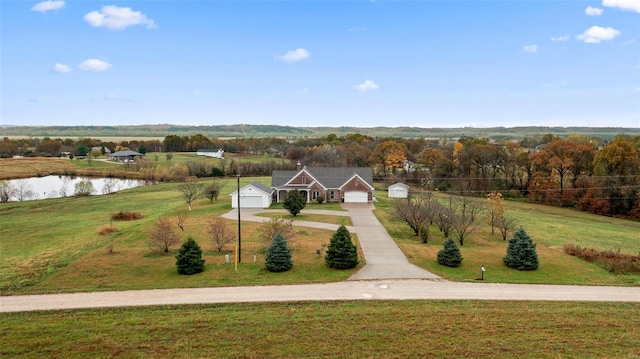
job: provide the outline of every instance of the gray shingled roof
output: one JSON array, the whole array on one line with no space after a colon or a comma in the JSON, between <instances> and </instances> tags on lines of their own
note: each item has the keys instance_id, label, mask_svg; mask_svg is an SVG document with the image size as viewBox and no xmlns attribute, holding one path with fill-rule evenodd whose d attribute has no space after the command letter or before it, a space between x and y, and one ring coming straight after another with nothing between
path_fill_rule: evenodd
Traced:
<instances>
[{"instance_id":1,"label":"gray shingled roof","mask_svg":"<svg viewBox=\"0 0 640 359\"><path fill-rule=\"evenodd\" d=\"M141 153L129 150L121 150L123 151L118 151L114 153L112 153L109 155L115 157L134 156L142 156L142 154Z\"/></svg>"},{"instance_id":2,"label":"gray shingled roof","mask_svg":"<svg viewBox=\"0 0 640 359\"><path fill-rule=\"evenodd\" d=\"M357 174L365 181L373 187L373 177L371 168L367 167L305 167L302 169L305 170L320 182L324 186L327 188L338 188L342 185L355 174ZM272 178L271 187L280 187L301 171L273 171Z\"/></svg>"},{"instance_id":3,"label":"gray shingled roof","mask_svg":"<svg viewBox=\"0 0 640 359\"><path fill-rule=\"evenodd\" d=\"M240 189L241 191L245 188L249 186L251 186L255 187L268 194L274 193L272 192L275 191L271 188L259 182L255 181L254 181L249 184L244 186ZM236 193L237 193L237 189L230 194L230 196Z\"/></svg>"}]
</instances>

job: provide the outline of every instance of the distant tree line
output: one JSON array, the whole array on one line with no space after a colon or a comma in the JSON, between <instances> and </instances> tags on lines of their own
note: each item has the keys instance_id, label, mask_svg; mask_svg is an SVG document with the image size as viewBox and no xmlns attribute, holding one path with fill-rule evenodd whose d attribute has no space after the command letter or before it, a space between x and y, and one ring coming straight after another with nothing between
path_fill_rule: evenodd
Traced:
<instances>
[{"instance_id":1,"label":"distant tree line","mask_svg":"<svg viewBox=\"0 0 640 359\"><path fill-rule=\"evenodd\" d=\"M403 181L428 191L437 190L478 197L497 191L510 198L526 198L539 202L577 208L599 214L640 218L639 200L640 184L640 135L635 137L620 135L608 141L592 137L572 136L561 138L552 134L530 136L517 141L470 137L429 139L425 138L376 138L356 133L342 136L331 134L321 137L290 140L273 137L210 138L200 134L188 136L168 135L163 140L110 142L87 138L78 139L42 138L10 139L6 137L0 142L0 156L58 156L63 152L70 152L80 157L94 151L129 149L140 152L191 152L207 148L222 148L226 153L245 154L260 154L270 157L259 163L230 160L222 161L219 168L206 168L196 161L187 164L185 172L192 176L251 175L270 175L274 169L293 169L298 161L308 166L373 167L375 180L387 182Z\"/></svg>"}]
</instances>

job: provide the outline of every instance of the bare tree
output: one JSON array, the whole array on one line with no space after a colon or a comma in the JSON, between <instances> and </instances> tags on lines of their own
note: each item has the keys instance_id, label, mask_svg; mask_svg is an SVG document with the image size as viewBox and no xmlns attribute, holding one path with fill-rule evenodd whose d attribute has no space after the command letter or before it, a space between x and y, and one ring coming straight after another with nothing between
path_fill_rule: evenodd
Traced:
<instances>
[{"instance_id":1,"label":"bare tree","mask_svg":"<svg viewBox=\"0 0 640 359\"><path fill-rule=\"evenodd\" d=\"M12 186L7 182L1 179L0 184L0 202L8 202L15 194L15 188Z\"/></svg>"},{"instance_id":2,"label":"bare tree","mask_svg":"<svg viewBox=\"0 0 640 359\"><path fill-rule=\"evenodd\" d=\"M431 195L428 196L416 196L412 199L408 200L397 200L391 203L394 209L393 217L408 224L416 236L424 232L423 226L428 226L433 219Z\"/></svg>"},{"instance_id":3,"label":"bare tree","mask_svg":"<svg viewBox=\"0 0 640 359\"><path fill-rule=\"evenodd\" d=\"M214 179L206 185L204 189L204 193L207 198L210 199L210 203L211 203L215 200L217 200L220 193L221 188L224 186L224 182L216 179Z\"/></svg>"},{"instance_id":4,"label":"bare tree","mask_svg":"<svg viewBox=\"0 0 640 359\"><path fill-rule=\"evenodd\" d=\"M159 219L152 230L151 237L149 244L151 248L161 251L163 253L168 253L173 246L179 245L181 241L178 235L175 233L173 225L169 219Z\"/></svg>"},{"instance_id":5,"label":"bare tree","mask_svg":"<svg viewBox=\"0 0 640 359\"><path fill-rule=\"evenodd\" d=\"M35 194L28 182L27 180L21 180L19 181L18 181L14 191L14 196L21 202L25 200L27 200L35 196Z\"/></svg>"},{"instance_id":6,"label":"bare tree","mask_svg":"<svg viewBox=\"0 0 640 359\"><path fill-rule=\"evenodd\" d=\"M84 179L74 185L74 194L77 196L88 196L92 195L95 191L94 187L91 181L87 179Z\"/></svg>"},{"instance_id":7,"label":"bare tree","mask_svg":"<svg viewBox=\"0 0 640 359\"><path fill-rule=\"evenodd\" d=\"M186 220L187 216L187 214L185 213L179 213L177 216L177 225L183 232L184 230L184 224Z\"/></svg>"},{"instance_id":8,"label":"bare tree","mask_svg":"<svg viewBox=\"0 0 640 359\"><path fill-rule=\"evenodd\" d=\"M276 234L281 233L287 242L292 238L294 234L293 225L292 226L293 221L276 217L275 217L263 223L259 228L258 226L259 238L266 242L271 242Z\"/></svg>"},{"instance_id":9,"label":"bare tree","mask_svg":"<svg viewBox=\"0 0 640 359\"><path fill-rule=\"evenodd\" d=\"M177 187L182 194L182 198L187 202L189 211L191 211L191 203L197 199L202 195L203 189L203 185L195 181L188 181L184 182Z\"/></svg>"},{"instance_id":10,"label":"bare tree","mask_svg":"<svg viewBox=\"0 0 640 359\"><path fill-rule=\"evenodd\" d=\"M103 194L107 194L111 193L115 191L117 182L115 178L107 178L106 180L105 178L103 189L102 187L102 192Z\"/></svg>"},{"instance_id":11,"label":"bare tree","mask_svg":"<svg viewBox=\"0 0 640 359\"><path fill-rule=\"evenodd\" d=\"M461 246L463 246L466 238L471 234L477 231L479 227L476 221L479 215L484 209L483 204L476 198L465 196L457 196L453 198L454 206L452 212L453 212L452 223L452 229Z\"/></svg>"},{"instance_id":12,"label":"bare tree","mask_svg":"<svg viewBox=\"0 0 640 359\"><path fill-rule=\"evenodd\" d=\"M439 230L443 233L444 238L448 238L453 226L453 221L455 214L451 206L446 206L434 201L432 207L434 214L434 221L437 225Z\"/></svg>"},{"instance_id":13,"label":"bare tree","mask_svg":"<svg viewBox=\"0 0 640 359\"><path fill-rule=\"evenodd\" d=\"M501 233L502 237L506 242L507 236L509 231L513 231L515 229L516 225L515 220L512 218L504 215L500 217L499 217L496 222L496 226L499 230Z\"/></svg>"},{"instance_id":14,"label":"bare tree","mask_svg":"<svg viewBox=\"0 0 640 359\"><path fill-rule=\"evenodd\" d=\"M210 222L207 227L207 233L209 233L216 249L219 252L221 252L225 244L230 243L235 241L235 237L233 231L228 227L226 221L220 217L216 217L208 221Z\"/></svg>"}]
</instances>

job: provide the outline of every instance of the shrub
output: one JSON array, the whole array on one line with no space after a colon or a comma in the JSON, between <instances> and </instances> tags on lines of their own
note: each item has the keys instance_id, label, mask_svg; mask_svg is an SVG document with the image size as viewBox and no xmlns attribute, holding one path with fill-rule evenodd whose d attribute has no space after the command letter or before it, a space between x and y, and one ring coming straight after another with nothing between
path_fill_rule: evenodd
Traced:
<instances>
[{"instance_id":1,"label":"shrub","mask_svg":"<svg viewBox=\"0 0 640 359\"><path fill-rule=\"evenodd\" d=\"M325 262L328 267L338 269L348 269L356 267L359 262L358 257L357 248L353 243L349 232L344 225L341 225L332 237L326 251Z\"/></svg>"},{"instance_id":2,"label":"shrub","mask_svg":"<svg viewBox=\"0 0 640 359\"><path fill-rule=\"evenodd\" d=\"M288 193L284 202L283 207L289 211L289 213L295 217L305 206L305 197L298 191L295 190Z\"/></svg>"},{"instance_id":3,"label":"shrub","mask_svg":"<svg viewBox=\"0 0 640 359\"><path fill-rule=\"evenodd\" d=\"M324 201L324 197L320 196L317 197L317 202L318 204L322 204Z\"/></svg>"},{"instance_id":4,"label":"shrub","mask_svg":"<svg viewBox=\"0 0 640 359\"><path fill-rule=\"evenodd\" d=\"M105 235L116 232L119 230L115 227L111 226L105 226L100 229L98 233L100 235Z\"/></svg>"},{"instance_id":5,"label":"shrub","mask_svg":"<svg viewBox=\"0 0 640 359\"><path fill-rule=\"evenodd\" d=\"M143 218L142 214L138 212L119 211L119 212L111 214L111 219L114 220L126 221L137 220Z\"/></svg>"},{"instance_id":6,"label":"shrub","mask_svg":"<svg viewBox=\"0 0 640 359\"><path fill-rule=\"evenodd\" d=\"M199 273L203 271L205 261L202 257L202 250L196 241L190 236L182 245L179 250L177 255L175 257L177 270L179 274L188 275Z\"/></svg>"},{"instance_id":7,"label":"shrub","mask_svg":"<svg viewBox=\"0 0 640 359\"><path fill-rule=\"evenodd\" d=\"M291 257L291 252L284 237L278 233L273 237L272 243L267 252L265 260L265 265L267 269L271 272L282 272L287 271L291 269L293 264Z\"/></svg>"},{"instance_id":8,"label":"shrub","mask_svg":"<svg viewBox=\"0 0 640 359\"><path fill-rule=\"evenodd\" d=\"M523 228L520 228L509 241L507 249L507 253L505 257L503 257L503 261L507 266L521 270L534 270L538 268L539 264L536 250L536 246Z\"/></svg>"},{"instance_id":9,"label":"shrub","mask_svg":"<svg viewBox=\"0 0 640 359\"><path fill-rule=\"evenodd\" d=\"M456 267L460 266L463 259L460 251L458 247L452 239L446 239L444 242L444 248L437 253L437 260L439 264L451 267Z\"/></svg>"},{"instance_id":10,"label":"shrub","mask_svg":"<svg viewBox=\"0 0 640 359\"><path fill-rule=\"evenodd\" d=\"M596 263L602 266L612 273L620 274L633 273L640 273L640 255L636 256L619 252L621 251L601 251L591 248L584 248L572 244L568 244L564 246L565 253L566 253L587 261Z\"/></svg>"}]
</instances>

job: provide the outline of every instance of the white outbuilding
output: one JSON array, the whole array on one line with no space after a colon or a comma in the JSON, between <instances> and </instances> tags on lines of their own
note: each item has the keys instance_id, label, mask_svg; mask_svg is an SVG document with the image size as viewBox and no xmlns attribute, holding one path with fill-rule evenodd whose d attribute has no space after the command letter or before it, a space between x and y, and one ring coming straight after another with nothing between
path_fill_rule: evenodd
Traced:
<instances>
[{"instance_id":1,"label":"white outbuilding","mask_svg":"<svg viewBox=\"0 0 640 359\"><path fill-rule=\"evenodd\" d=\"M268 208L272 203L272 197L273 189L270 188L258 182L254 181L240 189L240 208ZM238 208L238 191L235 191L230 194L232 203L232 208Z\"/></svg>"},{"instance_id":2,"label":"white outbuilding","mask_svg":"<svg viewBox=\"0 0 640 359\"><path fill-rule=\"evenodd\" d=\"M398 182L398 183L393 184L388 187L388 197L391 198L407 198L408 196L409 190L409 186L403 183Z\"/></svg>"}]
</instances>

